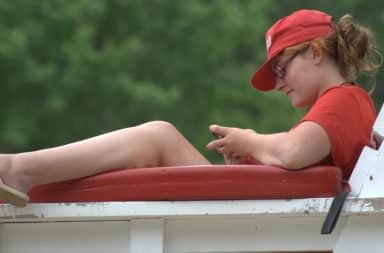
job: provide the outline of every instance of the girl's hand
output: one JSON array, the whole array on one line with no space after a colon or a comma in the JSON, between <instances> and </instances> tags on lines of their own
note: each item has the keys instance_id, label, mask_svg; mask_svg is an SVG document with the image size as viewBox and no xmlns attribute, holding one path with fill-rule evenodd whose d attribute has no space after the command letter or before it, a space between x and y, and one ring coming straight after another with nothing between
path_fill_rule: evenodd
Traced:
<instances>
[{"instance_id":1,"label":"girl's hand","mask_svg":"<svg viewBox=\"0 0 384 253\"><path fill-rule=\"evenodd\" d=\"M256 132L250 129L245 129L225 127L217 125L211 125L209 128L212 133L217 136L221 137L212 141L206 145L206 148L211 150L216 149L220 153L224 155L226 159L231 160L237 161L242 160L246 157L252 157L252 150L255 148L252 144L252 138L258 134Z\"/></svg>"},{"instance_id":2,"label":"girl's hand","mask_svg":"<svg viewBox=\"0 0 384 253\"><path fill-rule=\"evenodd\" d=\"M378 149L380 146L383 140L383 137L382 137L378 134L373 131L371 133L370 143L371 147L375 148L373 149Z\"/></svg>"}]
</instances>

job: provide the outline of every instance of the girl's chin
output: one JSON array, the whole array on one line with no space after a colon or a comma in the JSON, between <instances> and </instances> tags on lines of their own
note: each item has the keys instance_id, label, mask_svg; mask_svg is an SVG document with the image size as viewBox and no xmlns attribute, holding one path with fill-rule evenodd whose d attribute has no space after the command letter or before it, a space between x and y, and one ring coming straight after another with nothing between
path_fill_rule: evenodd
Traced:
<instances>
[{"instance_id":1,"label":"girl's chin","mask_svg":"<svg viewBox=\"0 0 384 253\"><path fill-rule=\"evenodd\" d=\"M308 103L304 103L301 101L296 101L291 99L291 104L292 102L293 107L298 108L305 108L310 106L310 104Z\"/></svg>"},{"instance_id":2,"label":"girl's chin","mask_svg":"<svg viewBox=\"0 0 384 253\"><path fill-rule=\"evenodd\" d=\"M298 100L298 99L293 98L295 97L290 97L291 103L293 107L298 108L304 108L309 106L308 104L303 101Z\"/></svg>"}]
</instances>

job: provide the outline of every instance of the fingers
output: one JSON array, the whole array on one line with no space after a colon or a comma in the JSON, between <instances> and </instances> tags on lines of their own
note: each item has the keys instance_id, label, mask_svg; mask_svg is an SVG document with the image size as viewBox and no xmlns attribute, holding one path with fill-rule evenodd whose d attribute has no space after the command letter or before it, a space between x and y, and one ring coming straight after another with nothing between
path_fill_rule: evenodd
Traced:
<instances>
[{"instance_id":1,"label":"fingers","mask_svg":"<svg viewBox=\"0 0 384 253\"><path fill-rule=\"evenodd\" d=\"M234 154L229 154L231 155L224 155L225 160L224 158L226 164L244 164L248 163L246 161L246 157Z\"/></svg>"},{"instance_id":2,"label":"fingers","mask_svg":"<svg viewBox=\"0 0 384 253\"><path fill-rule=\"evenodd\" d=\"M209 129L214 135L220 137L218 138L226 136L228 132L229 128L217 125L213 124L215 125L211 125L210 124Z\"/></svg>"},{"instance_id":3,"label":"fingers","mask_svg":"<svg viewBox=\"0 0 384 253\"><path fill-rule=\"evenodd\" d=\"M231 151L227 145L228 143L228 136L226 135L229 135L232 128L220 126L218 125L211 125L210 124L209 129L212 133L217 139L210 142L206 145L206 148L210 150L215 149L216 149L218 153L231 157Z\"/></svg>"},{"instance_id":4,"label":"fingers","mask_svg":"<svg viewBox=\"0 0 384 253\"><path fill-rule=\"evenodd\" d=\"M210 150L215 149L216 149L220 152L219 148L220 149L222 149L222 148L225 144L225 139L223 138L219 139L217 139L210 142L206 145L206 148Z\"/></svg>"},{"instance_id":5,"label":"fingers","mask_svg":"<svg viewBox=\"0 0 384 253\"><path fill-rule=\"evenodd\" d=\"M383 140L383 138L378 134L373 131L372 130L371 136L370 143L373 148L378 149L380 146Z\"/></svg>"},{"instance_id":6,"label":"fingers","mask_svg":"<svg viewBox=\"0 0 384 253\"><path fill-rule=\"evenodd\" d=\"M225 138L223 138L216 140L212 141L206 145L206 148L211 150L215 148L218 153L223 155L227 157L225 158L231 159L234 157L235 157L235 155L227 145L226 147L226 142ZM236 156L236 157L240 157L238 156Z\"/></svg>"}]
</instances>

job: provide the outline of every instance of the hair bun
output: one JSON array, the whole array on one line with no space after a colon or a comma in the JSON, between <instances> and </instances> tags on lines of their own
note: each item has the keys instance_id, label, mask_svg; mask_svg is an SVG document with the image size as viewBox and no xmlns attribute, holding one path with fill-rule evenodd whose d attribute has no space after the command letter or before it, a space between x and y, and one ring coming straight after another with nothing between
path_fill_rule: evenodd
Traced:
<instances>
[{"instance_id":1,"label":"hair bun","mask_svg":"<svg viewBox=\"0 0 384 253\"><path fill-rule=\"evenodd\" d=\"M370 41L372 41L373 37L370 31L366 28L353 22L353 18L349 13L341 17L337 25L337 30L339 34L343 40L345 45L353 55L359 59L364 58L367 54L371 53L373 49L370 45Z\"/></svg>"}]
</instances>

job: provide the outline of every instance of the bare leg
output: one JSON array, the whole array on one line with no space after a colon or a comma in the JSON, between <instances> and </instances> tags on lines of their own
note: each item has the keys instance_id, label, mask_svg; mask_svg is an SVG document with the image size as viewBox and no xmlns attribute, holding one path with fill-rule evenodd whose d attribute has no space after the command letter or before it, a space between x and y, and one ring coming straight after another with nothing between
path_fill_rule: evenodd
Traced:
<instances>
[{"instance_id":1,"label":"bare leg","mask_svg":"<svg viewBox=\"0 0 384 253\"><path fill-rule=\"evenodd\" d=\"M138 126L115 131L95 137L63 146L12 155L0 155L0 176L6 184L23 192L27 192L32 187L36 185L83 177L114 169L129 168L136 168L160 166L210 164L208 160L201 155L172 125L166 122L158 121L143 124Z\"/></svg>"}]
</instances>

